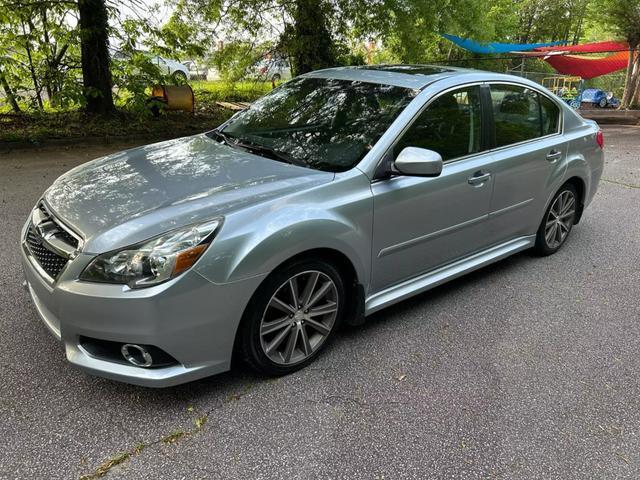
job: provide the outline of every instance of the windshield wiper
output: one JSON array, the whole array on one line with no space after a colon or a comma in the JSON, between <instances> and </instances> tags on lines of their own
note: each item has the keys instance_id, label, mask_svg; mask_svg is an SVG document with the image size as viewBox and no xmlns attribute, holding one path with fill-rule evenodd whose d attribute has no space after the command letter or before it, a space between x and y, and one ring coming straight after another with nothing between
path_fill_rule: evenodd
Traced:
<instances>
[{"instance_id":1,"label":"windshield wiper","mask_svg":"<svg viewBox=\"0 0 640 480\"><path fill-rule=\"evenodd\" d=\"M285 154L265 145L259 144L222 132L221 130L216 129L212 131L215 136L229 146L236 148L240 148L255 154L294 165L299 166L308 167L305 163L298 160L293 159Z\"/></svg>"},{"instance_id":2,"label":"windshield wiper","mask_svg":"<svg viewBox=\"0 0 640 480\"><path fill-rule=\"evenodd\" d=\"M241 141L239 140L234 144L255 154L294 165L307 167L306 163L294 159L285 154L265 145L259 144L253 142Z\"/></svg>"},{"instance_id":3,"label":"windshield wiper","mask_svg":"<svg viewBox=\"0 0 640 480\"><path fill-rule=\"evenodd\" d=\"M218 139L222 140L225 144L235 148L240 148L255 154L294 165L305 167L309 167L306 163L292 158L287 155L268 146L252 142L229 134L215 128L212 132Z\"/></svg>"},{"instance_id":4,"label":"windshield wiper","mask_svg":"<svg viewBox=\"0 0 640 480\"><path fill-rule=\"evenodd\" d=\"M235 145L236 142L229 140L234 137L224 133L221 130L215 129L211 131L217 138L217 139L221 140L226 144L231 146Z\"/></svg>"}]
</instances>

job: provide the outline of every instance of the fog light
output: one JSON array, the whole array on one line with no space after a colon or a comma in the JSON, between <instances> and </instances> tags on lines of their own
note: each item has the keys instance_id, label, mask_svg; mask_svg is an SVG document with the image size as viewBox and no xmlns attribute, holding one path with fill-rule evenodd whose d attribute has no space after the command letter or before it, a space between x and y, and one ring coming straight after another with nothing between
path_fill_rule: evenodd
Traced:
<instances>
[{"instance_id":1,"label":"fog light","mask_svg":"<svg viewBox=\"0 0 640 480\"><path fill-rule=\"evenodd\" d=\"M133 344L124 344L121 348L121 352L124 358L130 363L138 367L149 367L152 365L153 361L152 357L145 347L139 345Z\"/></svg>"}]
</instances>

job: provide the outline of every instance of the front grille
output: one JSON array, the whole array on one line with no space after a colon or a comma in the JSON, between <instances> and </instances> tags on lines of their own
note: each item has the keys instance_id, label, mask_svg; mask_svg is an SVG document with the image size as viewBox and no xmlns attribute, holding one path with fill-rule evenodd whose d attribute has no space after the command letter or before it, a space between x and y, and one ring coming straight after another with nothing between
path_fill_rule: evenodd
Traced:
<instances>
[{"instance_id":1,"label":"front grille","mask_svg":"<svg viewBox=\"0 0 640 480\"><path fill-rule=\"evenodd\" d=\"M68 262L69 256L78 249L80 243L79 239L65 230L49 212L41 202L32 215L26 235L25 244L34 261L51 279L55 281Z\"/></svg>"},{"instance_id":2,"label":"front grille","mask_svg":"<svg viewBox=\"0 0 640 480\"><path fill-rule=\"evenodd\" d=\"M77 249L79 244L79 240L57 224L57 223L51 216L42 203L38 204L38 208L45 216L49 220L53 221L58 227L57 231L55 234L55 236L74 248Z\"/></svg>"},{"instance_id":3,"label":"front grille","mask_svg":"<svg viewBox=\"0 0 640 480\"><path fill-rule=\"evenodd\" d=\"M67 263L68 259L57 254L51 251L44 246L42 242L42 237L40 236L32 223L30 223L27 233L26 240L29 251L38 264L49 276L55 280Z\"/></svg>"}]
</instances>

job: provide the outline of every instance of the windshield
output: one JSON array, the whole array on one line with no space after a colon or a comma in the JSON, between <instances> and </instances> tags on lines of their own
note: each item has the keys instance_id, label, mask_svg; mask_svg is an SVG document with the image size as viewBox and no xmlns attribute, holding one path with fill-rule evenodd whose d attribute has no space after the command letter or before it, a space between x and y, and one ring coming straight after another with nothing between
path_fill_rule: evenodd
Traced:
<instances>
[{"instance_id":1,"label":"windshield","mask_svg":"<svg viewBox=\"0 0 640 480\"><path fill-rule=\"evenodd\" d=\"M217 137L233 146L245 147L249 150L278 160L332 172L345 171L355 166L374 145L402 110L418 94L416 90L387 85L332 79L299 77L282 85L257 101L248 109L235 115Z\"/></svg>"}]
</instances>

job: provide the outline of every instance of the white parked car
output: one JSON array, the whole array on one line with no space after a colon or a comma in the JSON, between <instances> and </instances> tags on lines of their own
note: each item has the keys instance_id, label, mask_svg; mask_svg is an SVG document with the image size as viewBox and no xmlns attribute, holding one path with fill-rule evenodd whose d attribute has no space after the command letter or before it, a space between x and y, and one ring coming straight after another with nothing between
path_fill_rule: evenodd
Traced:
<instances>
[{"instance_id":1,"label":"white parked car","mask_svg":"<svg viewBox=\"0 0 640 480\"><path fill-rule=\"evenodd\" d=\"M199 64L193 60L187 60L182 63L188 68L189 74L189 78L192 80L206 80L208 75L208 71L209 69L205 66Z\"/></svg>"},{"instance_id":2,"label":"white parked car","mask_svg":"<svg viewBox=\"0 0 640 480\"><path fill-rule=\"evenodd\" d=\"M257 62L251 69L250 73L250 77L274 82L276 81L287 80L291 79L291 69L288 61L281 57L271 57L267 58L265 57Z\"/></svg>"},{"instance_id":3,"label":"white parked car","mask_svg":"<svg viewBox=\"0 0 640 480\"><path fill-rule=\"evenodd\" d=\"M157 65L162 73L165 74L170 75L178 79L186 80L190 80L190 75L189 68L185 65L175 60L169 59L155 54L152 58L152 62Z\"/></svg>"}]
</instances>

